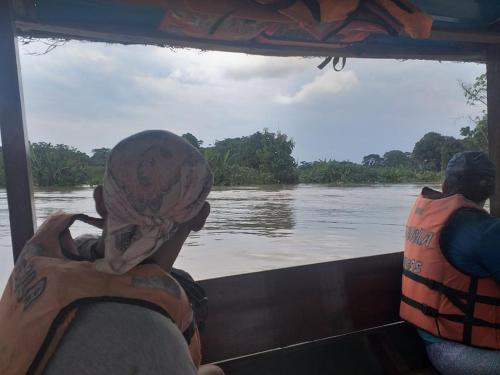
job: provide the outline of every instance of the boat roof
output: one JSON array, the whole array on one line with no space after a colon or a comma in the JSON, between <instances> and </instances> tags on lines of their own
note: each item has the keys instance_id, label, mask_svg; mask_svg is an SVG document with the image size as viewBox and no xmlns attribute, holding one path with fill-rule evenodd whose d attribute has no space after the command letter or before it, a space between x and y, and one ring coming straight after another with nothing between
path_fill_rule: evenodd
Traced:
<instances>
[{"instance_id":1,"label":"boat roof","mask_svg":"<svg viewBox=\"0 0 500 375\"><path fill-rule=\"evenodd\" d=\"M15 24L18 34L31 38L45 37L129 44L140 44L179 47L191 47L204 49L279 56L327 56L465 61L485 62L489 46L500 43L500 0L411 0L411 4L433 21L429 35L413 37L406 30L384 33L372 33L362 40L346 42L333 33L327 37L306 31L302 20L294 18L286 9L312 3L307 1L276 0L133 0L14 0ZM374 3L378 6L392 2L404 9L410 0L361 0L360 3ZM326 27L321 15L315 17L314 29L323 32ZM332 4L354 2L359 0L331 0ZM311 1L318 6L326 1ZM257 30L258 36L248 30ZM266 40L262 39L264 29ZM207 32L201 32L205 26Z\"/></svg>"}]
</instances>

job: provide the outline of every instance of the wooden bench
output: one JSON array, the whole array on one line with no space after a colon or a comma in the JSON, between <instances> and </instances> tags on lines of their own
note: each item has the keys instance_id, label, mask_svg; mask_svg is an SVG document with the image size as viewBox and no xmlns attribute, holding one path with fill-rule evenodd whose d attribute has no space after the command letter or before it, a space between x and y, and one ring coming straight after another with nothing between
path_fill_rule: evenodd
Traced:
<instances>
[{"instance_id":1,"label":"wooden bench","mask_svg":"<svg viewBox=\"0 0 500 375\"><path fill-rule=\"evenodd\" d=\"M202 335L204 362L218 362L229 375L234 374L397 374L404 373L413 374L434 373L427 360L423 346L414 329L401 322L398 315L401 279L402 253L383 255L302 266L200 281L209 298L209 319Z\"/></svg>"}]
</instances>

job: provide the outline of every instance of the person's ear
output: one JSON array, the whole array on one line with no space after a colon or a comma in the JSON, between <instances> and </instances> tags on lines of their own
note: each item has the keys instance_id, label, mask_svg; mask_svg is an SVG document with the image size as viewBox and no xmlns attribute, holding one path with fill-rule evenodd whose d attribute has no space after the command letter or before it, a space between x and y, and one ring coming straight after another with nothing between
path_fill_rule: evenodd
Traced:
<instances>
[{"instance_id":1,"label":"person's ear","mask_svg":"<svg viewBox=\"0 0 500 375\"><path fill-rule=\"evenodd\" d=\"M196 232L201 230L203 228L210 213L210 204L207 202L205 202L199 213L190 221L190 230L192 230Z\"/></svg>"},{"instance_id":2,"label":"person's ear","mask_svg":"<svg viewBox=\"0 0 500 375\"><path fill-rule=\"evenodd\" d=\"M103 193L103 189L102 185L98 185L94 190L93 197L94 197L96 212L104 219L107 215L107 211L104 202Z\"/></svg>"}]
</instances>

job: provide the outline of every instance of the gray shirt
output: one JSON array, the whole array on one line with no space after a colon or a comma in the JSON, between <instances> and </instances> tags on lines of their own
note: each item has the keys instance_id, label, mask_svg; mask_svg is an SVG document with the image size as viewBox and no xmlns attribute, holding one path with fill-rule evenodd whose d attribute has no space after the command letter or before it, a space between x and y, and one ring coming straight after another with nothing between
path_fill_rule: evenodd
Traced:
<instances>
[{"instance_id":1,"label":"gray shirt","mask_svg":"<svg viewBox=\"0 0 500 375\"><path fill-rule=\"evenodd\" d=\"M130 375L134 374L163 375L193 375L198 372L191 358L187 344L181 332L172 321L159 313L140 306L109 302L102 302L80 308L77 315L64 335L58 348L48 364L45 374L50 375Z\"/></svg>"}]
</instances>

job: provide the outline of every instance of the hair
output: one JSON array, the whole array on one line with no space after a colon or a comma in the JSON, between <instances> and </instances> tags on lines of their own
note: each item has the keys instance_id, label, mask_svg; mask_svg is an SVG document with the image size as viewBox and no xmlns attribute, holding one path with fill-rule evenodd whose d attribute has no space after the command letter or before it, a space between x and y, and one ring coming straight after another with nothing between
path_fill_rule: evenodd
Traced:
<instances>
[{"instance_id":1,"label":"hair","mask_svg":"<svg viewBox=\"0 0 500 375\"><path fill-rule=\"evenodd\" d=\"M443 193L446 195L462 194L467 199L475 203L480 203L492 197L495 191L495 185L494 180L490 178L485 180L484 176L474 173L467 173L467 175L458 182L455 178L446 178L443 184Z\"/></svg>"}]
</instances>

